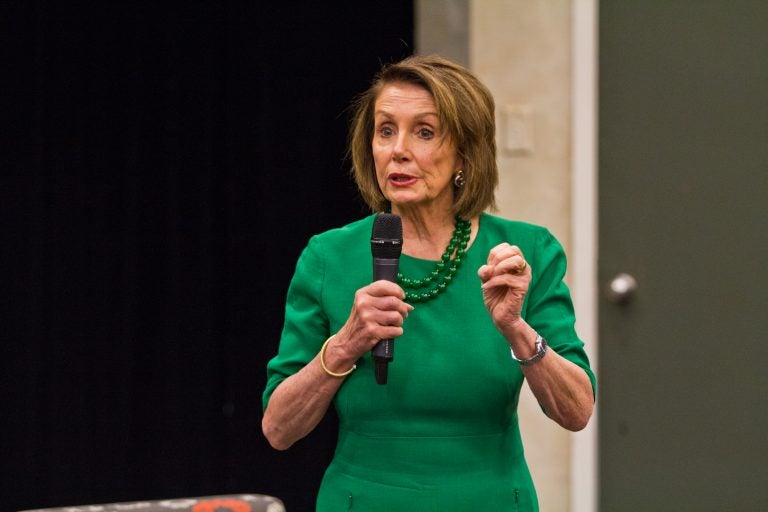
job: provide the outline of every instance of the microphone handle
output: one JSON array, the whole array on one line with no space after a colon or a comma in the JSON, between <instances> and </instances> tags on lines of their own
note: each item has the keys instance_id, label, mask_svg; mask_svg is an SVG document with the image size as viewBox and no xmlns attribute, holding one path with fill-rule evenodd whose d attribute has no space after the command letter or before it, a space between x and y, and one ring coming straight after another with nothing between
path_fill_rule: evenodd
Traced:
<instances>
[{"instance_id":1,"label":"microphone handle","mask_svg":"<svg viewBox=\"0 0 768 512\"><path fill-rule=\"evenodd\" d=\"M387 381L387 364L393 360L394 344L393 339L381 339L374 347L372 351L372 355L376 365L376 379L379 384L385 384ZM379 280L386 280L396 282L399 262L399 259L379 258L374 258L373 265L374 269L374 281Z\"/></svg>"},{"instance_id":2,"label":"microphone handle","mask_svg":"<svg viewBox=\"0 0 768 512\"><path fill-rule=\"evenodd\" d=\"M399 258L383 258L373 257L373 267L374 281L381 280L385 280L393 282L397 282L397 274L399 266Z\"/></svg>"}]
</instances>

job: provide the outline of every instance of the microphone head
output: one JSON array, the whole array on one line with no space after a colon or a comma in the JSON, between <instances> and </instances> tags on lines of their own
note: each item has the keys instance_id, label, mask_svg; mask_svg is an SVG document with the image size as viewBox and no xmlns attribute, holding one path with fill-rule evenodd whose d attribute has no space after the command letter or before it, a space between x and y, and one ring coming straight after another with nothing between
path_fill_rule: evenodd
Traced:
<instances>
[{"instance_id":1,"label":"microphone head","mask_svg":"<svg viewBox=\"0 0 768 512\"><path fill-rule=\"evenodd\" d=\"M390 259L399 258L402 250L402 222L400 217L396 215L387 213L379 213L374 220L371 241L371 247L373 258L386 258Z\"/></svg>"}]
</instances>

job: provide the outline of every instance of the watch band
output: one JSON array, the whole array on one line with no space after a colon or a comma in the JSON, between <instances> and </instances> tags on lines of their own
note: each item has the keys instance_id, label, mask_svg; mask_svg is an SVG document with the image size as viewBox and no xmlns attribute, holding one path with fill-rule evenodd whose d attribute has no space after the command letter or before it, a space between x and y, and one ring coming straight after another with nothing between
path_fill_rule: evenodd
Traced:
<instances>
[{"instance_id":1,"label":"watch band","mask_svg":"<svg viewBox=\"0 0 768 512\"><path fill-rule=\"evenodd\" d=\"M515 356L514 351L510 348L511 355L512 359L518 363L523 366L529 366L537 362L543 358L545 354L548 349L548 346L545 339L537 333L537 336L535 344L536 348L536 353L531 357L527 359L520 359Z\"/></svg>"}]
</instances>

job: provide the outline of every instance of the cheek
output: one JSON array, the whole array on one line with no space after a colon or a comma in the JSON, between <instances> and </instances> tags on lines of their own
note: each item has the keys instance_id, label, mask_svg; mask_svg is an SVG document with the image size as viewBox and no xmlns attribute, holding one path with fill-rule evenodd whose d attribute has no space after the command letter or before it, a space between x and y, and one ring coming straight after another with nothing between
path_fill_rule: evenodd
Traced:
<instances>
[{"instance_id":1,"label":"cheek","mask_svg":"<svg viewBox=\"0 0 768 512\"><path fill-rule=\"evenodd\" d=\"M389 153L387 149L379 145L373 144L372 147L372 154L375 166L376 166L377 172L380 172L389 160Z\"/></svg>"},{"instance_id":2,"label":"cheek","mask_svg":"<svg viewBox=\"0 0 768 512\"><path fill-rule=\"evenodd\" d=\"M373 152L373 160L376 176L380 180L386 169L386 159L382 157L380 153Z\"/></svg>"},{"instance_id":3,"label":"cheek","mask_svg":"<svg viewBox=\"0 0 768 512\"><path fill-rule=\"evenodd\" d=\"M383 191L385 189L386 185L386 180L383 172L379 172L377 168L376 175L376 180L380 189Z\"/></svg>"},{"instance_id":4,"label":"cheek","mask_svg":"<svg viewBox=\"0 0 768 512\"><path fill-rule=\"evenodd\" d=\"M434 152L425 151L424 153L415 156L415 160L418 162L420 167L426 171L424 172L437 180L443 181L447 175L452 175L452 160L449 155L437 154Z\"/></svg>"},{"instance_id":5,"label":"cheek","mask_svg":"<svg viewBox=\"0 0 768 512\"><path fill-rule=\"evenodd\" d=\"M384 189L386 182L385 176L386 174L386 161L383 161L381 157L375 153L373 154L375 177L380 189Z\"/></svg>"}]
</instances>

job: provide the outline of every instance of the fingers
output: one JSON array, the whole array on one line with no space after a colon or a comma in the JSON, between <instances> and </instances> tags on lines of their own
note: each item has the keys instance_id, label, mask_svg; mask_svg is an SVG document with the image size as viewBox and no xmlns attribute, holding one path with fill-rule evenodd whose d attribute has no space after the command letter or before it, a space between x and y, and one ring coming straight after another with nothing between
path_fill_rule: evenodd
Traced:
<instances>
[{"instance_id":1,"label":"fingers","mask_svg":"<svg viewBox=\"0 0 768 512\"><path fill-rule=\"evenodd\" d=\"M367 286L361 289L372 296L379 297L393 296L402 300L405 298L405 294L401 287L393 282L384 280L380 280L374 282Z\"/></svg>"},{"instance_id":2,"label":"fingers","mask_svg":"<svg viewBox=\"0 0 768 512\"><path fill-rule=\"evenodd\" d=\"M383 311L396 311L406 318L409 312L413 310L413 306L404 302L405 297L405 293L401 287L395 283L383 280L377 281L357 292L371 297L371 305L377 309Z\"/></svg>"},{"instance_id":3,"label":"fingers","mask_svg":"<svg viewBox=\"0 0 768 512\"><path fill-rule=\"evenodd\" d=\"M494 275L499 275L507 273L512 274L523 274L528 268L527 262L521 254L516 254L500 262L495 266Z\"/></svg>"},{"instance_id":4,"label":"fingers","mask_svg":"<svg viewBox=\"0 0 768 512\"><path fill-rule=\"evenodd\" d=\"M496 246L489 251L487 262L488 265L495 266L501 261L515 254L522 254L521 250L517 247L504 242Z\"/></svg>"},{"instance_id":5,"label":"fingers","mask_svg":"<svg viewBox=\"0 0 768 512\"><path fill-rule=\"evenodd\" d=\"M487 264L481 266L478 270L478 275L484 283L493 277L507 274L514 275L523 275L530 274L530 268L520 248L506 243L502 243L493 248L489 253Z\"/></svg>"},{"instance_id":6,"label":"fingers","mask_svg":"<svg viewBox=\"0 0 768 512\"><path fill-rule=\"evenodd\" d=\"M402 336L402 326L409 313L415 308L403 301L404 293L402 289L394 283L386 281L377 281L357 291L355 297L351 318L357 326L356 330L367 337L379 339L383 338Z\"/></svg>"}]
</instances>

